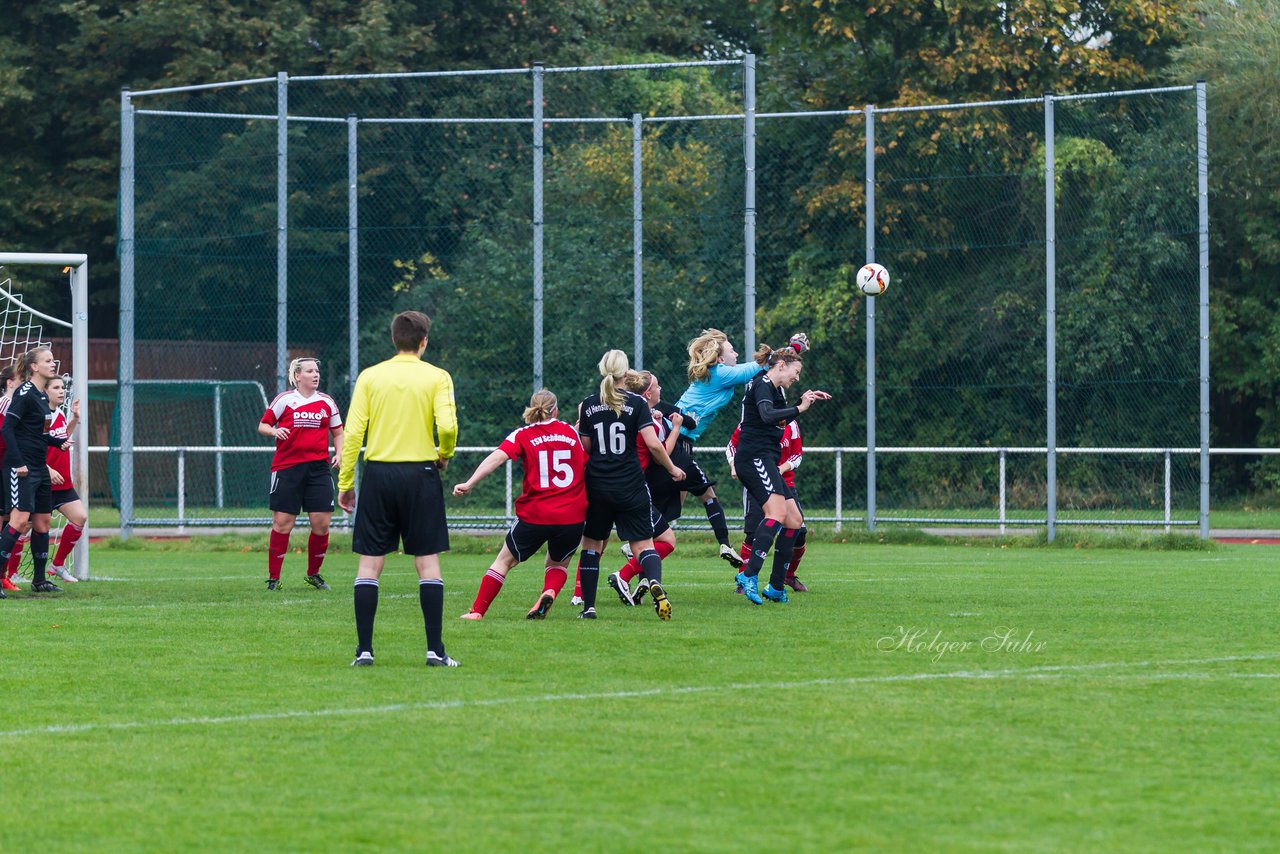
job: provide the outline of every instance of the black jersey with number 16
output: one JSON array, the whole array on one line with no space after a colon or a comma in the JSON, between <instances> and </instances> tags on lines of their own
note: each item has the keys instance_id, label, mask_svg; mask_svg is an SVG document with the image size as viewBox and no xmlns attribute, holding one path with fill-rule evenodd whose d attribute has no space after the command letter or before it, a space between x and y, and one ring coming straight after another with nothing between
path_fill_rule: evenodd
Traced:
<instances>
[{"instance_id":1,"label":"black jersey with number 16","mask_svg":"<svg viewBox=\"0 0 1280 854\"><path fill-rule=\"evenodd\" d=\"M645 488L645 478L636 451L636 442L641 429L655 429L650 408L644 398L634 393L624 391L621 412L617 414L603 402L598 392L584 399L580 404L578 430L581 435L590 439L591 448L586 467L587 486L605 486L611 489Z\"/></svg>"},{"instance_id":2,"label":"black jersey with number 16","mask_svg":"<svg viewBox=\"0 0 1280 854\"><path fill-rule=\"evenodd\" d=\"M51 416L47 394L28 380L16 390L5 416L2 429L5 441L5 454L4 465L10 468L45 466L47 449L55 443L46 433ZM56 440L59 446L63 440Z\"/></svg>"}]
</instances>

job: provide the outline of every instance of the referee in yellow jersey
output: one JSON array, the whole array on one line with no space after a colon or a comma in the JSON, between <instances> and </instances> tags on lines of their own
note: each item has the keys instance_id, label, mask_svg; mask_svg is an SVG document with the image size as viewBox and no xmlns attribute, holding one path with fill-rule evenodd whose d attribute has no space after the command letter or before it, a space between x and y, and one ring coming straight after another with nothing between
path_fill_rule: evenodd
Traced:
<instances>
[{"instance_id":1,"label":"referee in yellow jersey","mask_svg":"<svg viewBox=\"0 0 1280 854\"><path fill-rule=\"evenodd\" d=\"M405 311L394 318L390 328L397 355L359 373L345 428L353 439L343 444L338 483L338 504L349 513L357 508L354 480L355 466L363 436L366 462L354 525L352 550L360 556L354 588L354 604L358 644L353 666L373 665L373 629L378 601L379 579L387 554L396 551L402 541L405 553L413 555L419 578L419 595L427 639L426 665L456 668L459 663L446 654L442 638L443 590L439 554L449 549L441 476L455 450L458 427L452 379L448 372L420 359L427 345L431 319L418 311Z\"/></svg>"}]
</instances>

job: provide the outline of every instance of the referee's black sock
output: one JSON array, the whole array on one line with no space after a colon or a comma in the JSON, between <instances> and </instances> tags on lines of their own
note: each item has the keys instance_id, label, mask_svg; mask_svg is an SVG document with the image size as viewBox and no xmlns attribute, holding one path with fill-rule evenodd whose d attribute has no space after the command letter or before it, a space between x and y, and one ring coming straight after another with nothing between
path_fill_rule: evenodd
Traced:
<instances>
[{"instance_id":1,"label":"referee's black sock","mask_svg":"<svg viewBox=\"0 0 1280 854\"><path fill-rule=\"evenodd\" d=\"M705 500L704 505L707 517L717 541L722 545L730 545L729 535L726 518L722 506L716 497L712 497Z\"/></svg>"},{"instance_id":2,"label":"referee's black sock","mask_svg":"<svg viewBox=\"0 0 1280 854\"><path fill-rule=\"evenodd\" d=\"M770 584L774 590L782 591L787 569L790 563L799 529L785 528L777 540L770 577Z\"/></svg>"},{"instance_id":3,"label":"referee's black sock","mask_svg":"<svg viewBox=\"0 0 1280 854\"><path fill-rule=\"evenodd\" d=\"M42 533L33 531L30 540L31 552L33 563L33 585L46 580L46 567L48 559L50 535L48 531Z\"/></svg>"},{"instance_id":4,"label":"referee's black sock","mask_svg":"<svg viewBox=\"0 0 1280 854\"><path fill-rule=\"evenodd\" d=\"M358 643L357 652L373 652L372 647L373 628L378 602L379 583L377 579L356 577L354 588L354 604Z\"/></svg>"},{"instance_id":5,"label":"referee's black sock","mask_svg":"<svg viewBox=\"0 0 1280 854\"><path fill-rule=\"evenodd\" d=\"M781 523L777 520L766 518L758 526L752 542L752 553L747 565L743 572L746 576L753 577L758 575L762 568L765 559L772 548L775 540L782 529Z\"/></svg>"},{"instance_id":6,"label":"referee's black sock","mask_svg":"<svg viewBox=\"0 0 1280 854\"><path fill-rule=\"evenodd\" d=\"M420 579L419 586L420 605L423 615L428 650L443 658L445 657L445 650L442 638L444 585L442 579Z\"/></svg>"},{"instance_id":7,"label":"referee's black sock","mask_svg":"<svg viewBox=\"0 0 1280 854\"><path fill-rule=\"evenodd\" d=\"M584 608L594 608L598 582L600 558L600 552L585 549L581 552L578 569L581 585Z\"/></svg>"},{"instance_id":8,"label":"referee's black sock","mask_svg":"<svg viewBox=\"0 0 1280 854\"><path fill-rule=\"evenodd\" d=\"M662 572L662 564L661 557L655 549L646 549L639 554L638 559L641 575L653 582L661 582Z\"/></svg>"}]
</instances>

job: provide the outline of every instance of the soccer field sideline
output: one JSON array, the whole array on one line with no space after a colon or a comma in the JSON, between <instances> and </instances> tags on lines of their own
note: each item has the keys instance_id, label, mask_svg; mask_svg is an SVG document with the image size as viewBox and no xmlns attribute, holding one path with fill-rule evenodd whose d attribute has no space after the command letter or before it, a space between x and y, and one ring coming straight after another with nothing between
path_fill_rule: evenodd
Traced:
<instances>
[{"instance_id":1,"label":"soccer field sideline","mask_svg":"<svg viewBox=\"0 0 1280 854\"><path fill-rule=\"evenodd\" d=\"M851 686L952 679L965 680L1010 679L1055 679L1101 670L1214 664L1280 660L1280 652L1261 653L1208 658L1096 663L1072 665L1054 665L996 670L928 672L882 676L855 676L782 682L738 683L710 686L687 685L632 691L560 694L490 699L435 701L344 709L294 710L271 713L217 717L198 717L157 720L60 725L0 731L0 738L108 730L143 729L182 726L220 725L304 718L379 715L416 711L489 707L526 703L552 703L651 698L721 692L781 691L829 686ZM1175 672L1167 673L1104 675L1090 678L1168 680L1239 678L1280 678L1280 673L1244 673Z\"/></svg>"}]
</instances>

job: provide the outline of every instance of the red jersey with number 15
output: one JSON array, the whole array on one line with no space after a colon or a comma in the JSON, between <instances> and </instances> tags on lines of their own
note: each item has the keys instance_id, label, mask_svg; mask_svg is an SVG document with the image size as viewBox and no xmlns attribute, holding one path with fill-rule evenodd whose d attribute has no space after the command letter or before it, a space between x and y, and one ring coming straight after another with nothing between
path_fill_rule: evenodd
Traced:
<instances>
[{"instance_id":1,"label":"red jersey with number 15","mask_svg":"<svg viewBox=\"0 0 1280 854\"><path fill-rule=\"evenodd\" d=\"M529 524L552 525L581 524L585 519L587 505L584 479L586 455L577 432L571 425L553 419L519 428L506 437L498 448L513 460L520 459L524 470L522 495L515 501L516 517Z\"/></svg>"},{"instance_id":2,"label":"red jersey with number 15","mask_svg":"<svg viewBox=\"0 0 1280 854\"><path fill-rule=\"evenodd\" d=\"M279 471L302 463L329 460L329 444L330 430L342 427L342 421L337 404L327 394L316 392L310 397L304 397L296 389L283 392L275 398L262 417L261 422L270 426L285 428L291 431L285 440L277 440L271 471Z\"/></svg>"}]
</instances>

